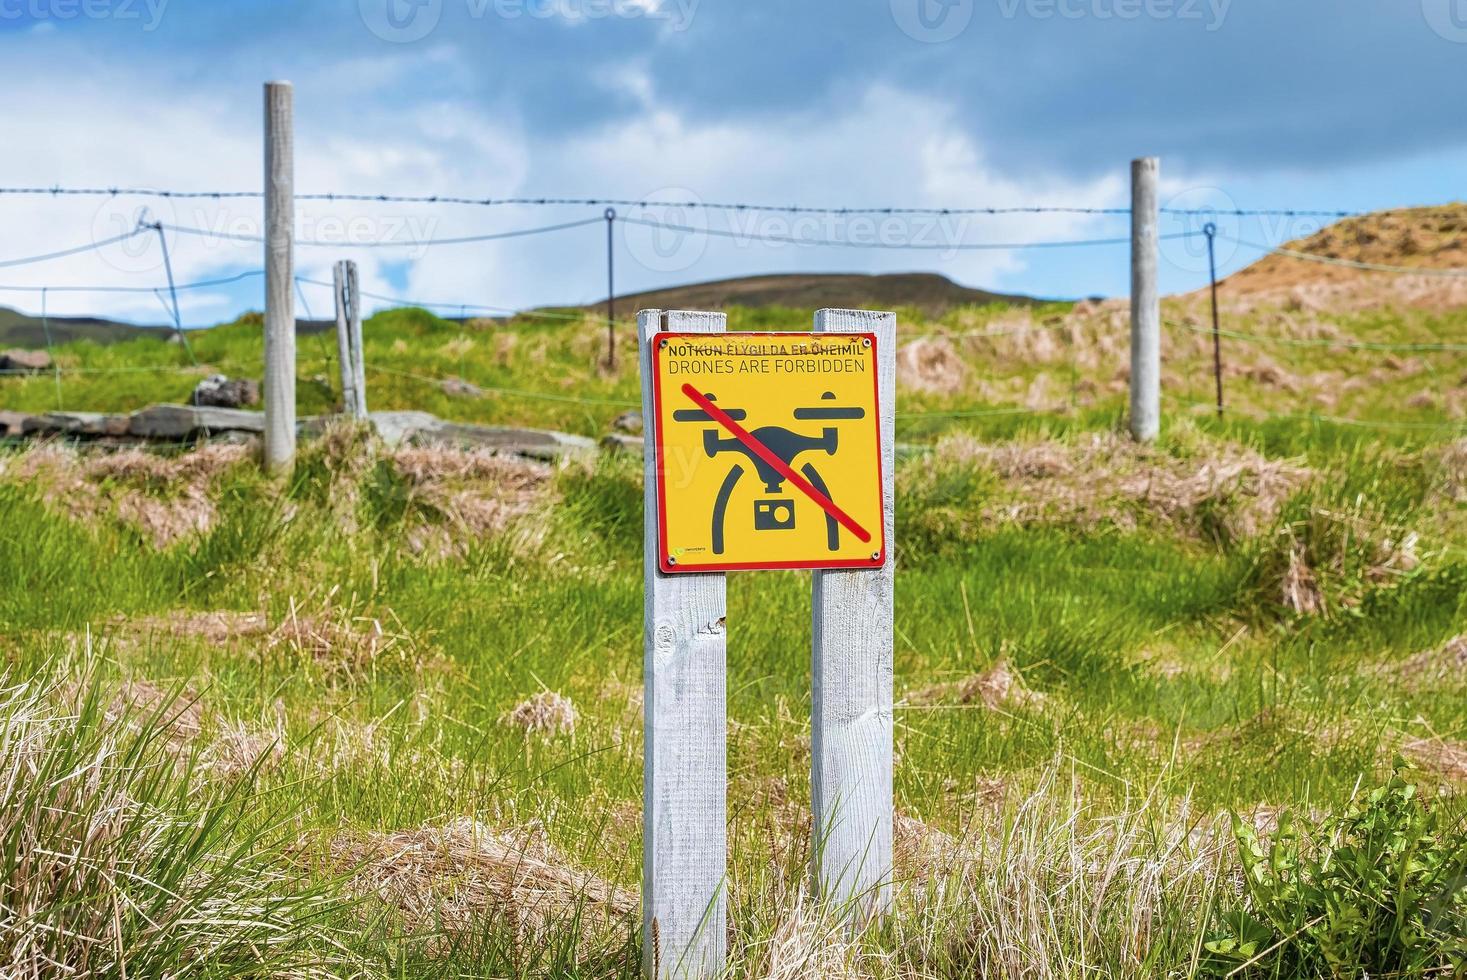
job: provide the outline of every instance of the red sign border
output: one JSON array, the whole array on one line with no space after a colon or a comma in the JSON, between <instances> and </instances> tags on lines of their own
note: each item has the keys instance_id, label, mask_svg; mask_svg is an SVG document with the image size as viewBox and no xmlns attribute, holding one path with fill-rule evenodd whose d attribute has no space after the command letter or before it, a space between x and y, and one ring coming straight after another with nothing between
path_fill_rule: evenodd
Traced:
<instances>
[{"instance_id":1,"label":"red sign border","mask_svg":"<svg viewBox=\"0 0 1467 980\"><path fill-rule=\"evenodd\" d=\"M884 567L887 557L885 482L879 375L878 339L875 333L828 333L764 331L750 332L696 333L663 330L650 338L654 416L652 426L658 521L657 536L660 571L666 574L722 573L732 571L773 570L869 570ZM667 504L665 482L665 458L662 427L662 378L659 368L664 342L676 339L706 341L729 337L748 338L762 337L789 338L860 338L870 340L872 361L878 366L873 378L873 402L877 449L877 485L882 545L875 558L800 562L752 562L705 564L690 567L677 565L669 554L666 533Z\"/></svg>"}]
</instances>

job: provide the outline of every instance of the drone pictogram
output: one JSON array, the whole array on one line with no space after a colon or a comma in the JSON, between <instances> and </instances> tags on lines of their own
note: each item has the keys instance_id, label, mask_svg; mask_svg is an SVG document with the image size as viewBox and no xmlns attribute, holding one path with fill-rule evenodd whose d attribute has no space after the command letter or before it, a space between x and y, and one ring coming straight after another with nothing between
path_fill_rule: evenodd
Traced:
<instances>
[{"instance_id":1,"label":"drone pictogram","mask_svg":"<svg viewBox=\"0 0 1467 980\"><path fill-rule=\"evenodd\" d=\"M782 426L767 425L748 431L738 424L748 417L746 409L718 407L715 396L684 384L681 391L696 407L673 411L674 422L711 424L703 433L703 449L710 459L726 454L743 455L754 468L767 496L753 501L753 528L757 533L793 530L796 526L795 497L784 489L786 482L821 507L825 516L827 549L834 553L840 550L840 533L843 526L863 543L871 540L870 533L835 504L829 486L813 462L806 461L796 473L794 466L801 455L820 452L834 458L840 445L840 431L837 425L826 424L817 435L803 434ZM746 472L744 463L733 462L716 495L711 521L712 550L715 555L724 554L727 511L733 492ZM831 423L863 419L867 415L865 408L829 404L837 399L832 391L822 393L819 405L793 409L794 420Z\"/></svg>"}]
</instances>

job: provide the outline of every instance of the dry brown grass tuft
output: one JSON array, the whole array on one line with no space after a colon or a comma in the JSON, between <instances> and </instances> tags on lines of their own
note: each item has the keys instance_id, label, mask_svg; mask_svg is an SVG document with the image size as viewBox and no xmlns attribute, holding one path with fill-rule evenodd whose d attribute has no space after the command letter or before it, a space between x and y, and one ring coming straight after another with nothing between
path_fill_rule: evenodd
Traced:
<instances>
[{"instance_id":1,"label":"dry brown grass tuft","mask_svg":"<svg viewBox=\"0 0 1467 980\"><path fill-rule=\"evenodd\" d=\"M547 690L538 693L520 703L500 718L501 724L518 729L527 734L553 735L574 733L578 719L578 714L571 700L556 692Z\"/></svg>"},{"instance_id":2,"label":"dry brown grass tuft","mask_svg":"<svg viewBox=\"0 0 1467 980\"><path fill-rule=\"evenodd\" d=\"M916 817L897 810L893 816L893 860L896 879L903 882L924 882L934 877L950 873L955 864L963 860L963 847L960 841L947 833L932 827Z\"/></svg>"},{"instance_id":3,"label":"dry brown grass tuft","mask_svg":"<svg viewBox=\"0 0 1467 980\"><path fill-rule=\"evenodd\" d=\"M438 447L409 447L396 450L389 457L396 472L407 483L414 502L413 512L423 518L407 530L408 545L416 552L443 556L461 555L472 542L501 533L545 503L554 470L545 464L481 450L468 451Z\"/></svg>"},{"instance_id":4,"label":"dry brown grass tuft","mask_svg":"<svg viewBox=\"0 0 1467 980\"><path fill-rule=\"evenodd\" d=\"M1467 503L1467 438L1457 440L1441 450L1438 459L1440 496L1450 503Z\"/></svg>"},{"instance_id":5,"label":"dry brown grass tuft","mask_svg":"<svg viewBox=\"0 0 1467 980\"><path fill-rule=\"evenodd\" d=\"M242 965L258 976L333 977L337 947L323 922L339 906L275 864L278 855L267 837L246 838L237 852L231 836L239 818L235 799L196 782L197 768L178 764L178 743L196 735L200 722L195 707L146 682L127 683L111 701L93 678L70 676L53 682L0 689L0 969L0 976L25 980L59 977L91 978L235 975Z\"/></svg>"},{"instance_id":6,"label":"dry brown grass tuft","mask_svg":"<svg viewBox=\"0 0 1467 980\"><path fill-rule=\"evenodd\" d=\"M803 895L794 895L782 909L770 935L762 942L749 950L749 976L765 980L861 980L876 975L862 968L858 948L840 917L819 906Z\"/></svg>"},{"instance_id":7,"label":"dry brown grass tuft","mask_svg":"<svg viewBox=\"0 0 1467 980\"><path fill-rule=\"evenodd\" d=\"M1304 548L1298 541L1291 541L1288 564L1282 579L1280 600L1285 607L1300 615L1318 615L1325 611L1325 599L1316 574L1308 562Z\"/></svg>"},{"instance_id":8,"label":"dry brown grass tuft","mask_svg":"<svg viewBox=\"0 0 1467 980\"><path fill-rule=\"evenodd\" d=\"M356 869L348 885L359 896L372 896L400 912L409 928L457 933L487 921L506 921L522 936L544 936L548 930L577 925L588 935L605 934L628 927L638 907L637 894L572 865L544 844L539 855L509 835L497 835L473 818L459 818L443 826L428 826L391 833L369 832L342 834L330 842L331 861L341 869Z\"/></svg>"},{"instance_id":9,"label":"dry brown grass tuft","mask_svg":"<svg viewBox=\"0 0 1467 980\"><path fill-rule=\"evenodd\" d=\"M729 944L740 975L764 978L918 978L946 976L1072 977L1086 972L1074 950L1104 947L1119 973L1143 972L1158 950L1175 946L1178 930L1191 933L1223 876L1233 843L1226 814L1195 814L1186 800L1165 809L1152 800L1115 817L1101 818L1076 781L1060 778L1061 764L1044 768L1031 792L1015 797L978 832L955 837L898 812L894 825L894 912L875 932L852 932L842 910L810 900L807 887L808 852L775 853L773 864L732 888L738 925Z\"/></svg>"},{"instance_id":10,"label":"dry brown grass tuft","mask_svg":"<svg viewBox=\"0 0 1467 980\"><path fill-rule=\"evenodd\" d=\"M1307 482L1310 472L1298 462L1270 459L1232 442L1210 445L1205 453L1179 455L1140 445L1114 434L1096 434L1072 443L1048 441L987 444L965 435L948 437L938 444L928 466L905 470L906 490L920 498L929 487L939 486L954 474L977 473L996 478L997 486L976 508L929 507L920 520L943 522L943 533L960 532L966 527L999 524L1063 524L1088 528L1108 524L1130 530L1145 522L1160 521L1209 537L1247 538L1273 523L1287 498Z\"/></svg>"},{"instance_id":11,"label":"dry brown grass tuft","mask_svg":"<svg viewBox=\"0 0 1467 980\"><path fill-rule=\"evenodd\" d=\"M159 744L181 760L191 758L195 772L231 777L282 761L286 746L284 705L277 699L268 722L259 726L223 719L209 709L202 696L185 686L166 687L148 679L132 678L111 689L103 703L103 721L122 730L138 734L145 730L155 733ZM88 696L85 690L73 685L59 689L64 706L75 712Z\"/></svg>"},{"instance_id":12,"label":"dry brown grass tuft","mask_svg":"<svg viewBox=\"0 0 1467 980\"><path fill-rule=\"evenodd\" d=\"M933 685L916 690L905 699L912 706L981 705L991 711L1007 707L1024 707L1041 704L1045 701L1044 695L1026 688L1019 674L1003 659L984 672L961 680Z\"/></svg>"},{"instance_id":13,"label":"dry brown grass tuft","mask_svg":"<svg viewBox=\"0 0 1467 980\"><path fill-rule=\"evenodd\" d=\"M896 354L898 381L904 388L926 392L951 393L962 389L968 378L969 368L948 338L939 337L916 339L900 347Z\"/></svg>"},{"instance_id":14,"label":"dry brown grass tuft","mask_svg":"<svg viewBox=\"0 0 1467 980\"><path fill-rule=\"evenodd\" d=\"M318 602L302 603L292 597L286 614L264 640L264 653L281 652L314 665L328 676L353 677L384 669L416 673L427 667L430 656L424 645L405 629L390 609L372 610L353 596L343 601L336 587Z\"/></svg>"},{"instance_id":15,"label":"dry brown grass tuft","mask_svg":"<svg viewBox=\"0 0 1467 980\"><path fill-rule=\"evenodd\" d=\"M268 621L264 613L223 610L208 611L186 610L173 610L162 614L114 619L111 625L123 636L134 637L159 636L202 639L214 646L222 646L236 640L264 636L268 631Z\"/></svg>"},{"instance_id":16,"label":"dry brown grass tuft","mask_svg":"<svg viewBox=\"0 0 1467 980\"><path fill-rule=\"evenodd\" d=\"M1458 742L1439 738L1417 739L1406 742L1402 747L1403 755L1418 766L1455 782L1467 782L1467 743Z\"/></svg>"},{"instance_id":17,"label":"dry brown grass tuft","mask_svg":"<svg viewBox=\"0 0 1467 980\"><path fill-rule=\"evenodd\" d=\"M291 599L286 613L274 624L264 612L175 610L155 615L115 619L111 624L111 643L132 647L154 636L202 640L217 648L245 645L253 656L284 653L315 665L329 676L348 676L383 668L420 670L428 666L429 656L424 646L404 628L390 609L370 608L355 597L343 599L335 587L319 600Z\"/></svg>"},{"instance_id":18,"label":"dry brown grass tuft","mask_svg":"<svg viewBox=\"0 0 1467 980\"><path fill-rule=\"evenodd\" d=\"M283 702L279 698L274 703L269 721L263 725L251 725L241 721L220 721L213 738L205 747L202 754L204 766L209 770L225 777L263 771L276 766L285 760L287 749L286 719Z\"/></svg>"},{"instance_id":19,"label":"dry brown grass tuft","mask_svg":"<svg viewBox=\"0 0 1467 980\"><path fill-rule=\"evenodd\" d=\"M156 731L169 748L176 751L187 750L203 733L206 726L206 713L199 696L185 687L166 688L145 679L131 679L122 683L105 702L103 714L108 724L137 729L146 728ZM68 705L74 709L87 696L83 690L73 688L65 692Z\"/></svg>"},{"instance_id":20,"label":"dry brown grass tuft","mask_svg":"<svg viewBox=\"0 0 1467 980\"><path fill-rule=\"evenodd\" d=\"M240 445L207 445L171 457L138 449L98 455L49 443L0 462L0 476L43 486L47 505L72 517L95 520L109 517L135 528L157 548L163 549L187 537L208 531L218 517L210 492L217 477L246 461L254 450Z\"/></svg>"},{"instance_id":21,"label":"dry brown grass tuft","mask_svg":"<svg viewBox=\"0 0 1467 980\"><path fill-rule=\"evenodd\" d=\"M1454 636L1440 647L1420 652L1402 662L1383 666L1377 670L1383 676L1398 681L1411 690L1444 685L1459 686L1467 682L1467 634Z\"/></svg>"}]
</instances>

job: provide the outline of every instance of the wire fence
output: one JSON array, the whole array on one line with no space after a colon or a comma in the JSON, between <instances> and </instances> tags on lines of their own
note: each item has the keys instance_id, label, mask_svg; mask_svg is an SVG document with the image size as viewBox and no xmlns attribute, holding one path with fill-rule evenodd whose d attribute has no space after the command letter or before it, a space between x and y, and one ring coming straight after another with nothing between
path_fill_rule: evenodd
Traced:
<instances>
[{"instance_id":1,"label":"wire fence","mask_svg":"<svg viewBox=\"0 0 1467 980\"><path fill-rule=\"evenodd\" d=\"M157 235L166 281L155 285L105 283L44 285L0 283L0 292L38 295L58 411L64 407L63 378L115 375L201 375L207 371L250 371L248 364L218 362L203 366L196 356L181 311L179 294L234 285L265 275L260 267L186 282L175 282L168 235L263 245L264 235L142 219L129 231L58 250L0 259L0 269L27 267L80 256L148 235ZM648 216L619 214L615 209L677 208L689 210L835 216L971 216L1046 215L1130 217L1131 208L1052 205L939 207L778 205L758 203L600 197L471 197L459 195L401 195L328 192L294 195L297 201L468 206L487 208L597 207L607 209L595 217L415 241L343 241L297 236L294 244L312 248L420 248L475 244L555 234L603 224L641 227L679 235L737 239L759 244L954 253L1104 248L1131 245L1131 237L1116 237L928 242L912 238L874 241L788 234L764 230L702 227ZM188 364L63 366L54 347L47 299L51 293L155 294L169 320L170 336L177 339ZM1395 341L1272 335L1224 327L1216 305L1211 327L1186 319L1165 319L1168 328L1213 337L1218 396L1215 405L1172 396L1170 402L1183 409L1214 408L1219 418L1281 419L1386 429L1463 430L1462 421L1366 419L1310 412L1264 411L1223 404L1222 343L1325 351L1427 354L1467 353L1467 343L1453 340ZM1265 255L1370 273L1450 279L1467 278L1467 269L1393 265L1322 255L1220 233L1214 219L1219 217L1344 219L1361 215L1359 211L1287 208L1259 209L1162 207L1161 214L1208 220L1202 228L1158 236L1165 242L1206 238L1210 259L1218 239ZM415 307L464 320L476 317L613 326L616 318L595 311L529 310L471 302L434 300L363 290L357 296L398 307ZM260 191L58 187L0 187L0 197L152 197L160 199L259 200ZM1045 405L915 409L898 413L905 419L955 420L1074 413L1078 405L1079 367L1071 360L1069 401ZM1062 343L1078 344L1071 321L1062 319L968 330L939 328L907 340L1000 340L1042 332L1072 332ZM617 409L634 409L637 400L577 395L490 384L473 385L481 393L498 397ZM440 388L461 378L369 363L368 372ZM293 285L307 320L315 320L305 286L337 290L334 283L302 276ZM0 369L0 379L35 376L34 369ZM1214 259L1208 283L1215 293L1219 282ZM608 238L608 279L612 244ZM607 311L616 297L609 290Z\"/></svg>"}]
</instances>

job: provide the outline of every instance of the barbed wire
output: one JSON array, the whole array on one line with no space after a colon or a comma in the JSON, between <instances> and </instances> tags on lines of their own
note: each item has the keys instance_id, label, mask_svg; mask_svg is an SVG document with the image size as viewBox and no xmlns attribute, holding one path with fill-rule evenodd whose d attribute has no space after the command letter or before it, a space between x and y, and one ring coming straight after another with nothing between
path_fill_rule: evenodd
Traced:
<instances>
[{"instance_id":1,"label":"barbed wire","mask_svg":"<svg viewBox=\"0 0 1467 980\"><path fill-rule=\"evenodd\" d=\"M1267 253L1271 253L1303 261L1361 270L1406 275L1451 278L1467 278L1467 269L1447 269L1399 266L1332 257L1299 251L1280 246L1270 246L1228 236L1218 232L1216 238Z\"/></svg>"},{"instance_id":2,"label":"barbed wire","mask_svg":"<svg viewBox=\"0 0 1467 980\"><path fill-rule=\"evenodd\" d=\"M1255 421L1268 421L1274 419L1283 419L1369 428L1424 430L1467 430L1467 422L1421 422L1402 420L1370 420L1316 413L1269 412L1260 410L1239 409L1233 406L1223 408L1225 414L1242 416ZM1193 401L1168 395L1167 399L1176 404L1215 412L1219 409L1214 403Z\"/></svg>"},{"instance_id":3,"label":"barbed wire","mask_svg":"<svg viewBox=\"0 0 1467 980\"><path fill-rule=\"evenodd\" d=\"M640 402L592 398L531 391L524 389L479 385L470 381L480 392L521 398L606 407L631 408L639 406ZM369 363L366 366L367 371L401 377L437 387L455 378L451 376L436 376L383 367Z\"/></svg>"},{"instance_id":4,"label":"barbed wire","mask_svg":"<svg viewBox=\"0 0 1467 980\"><path fill-rule=\"evenodd\" d=\"M565 403L624 408L640 407L640 401L592 398L531 391L524 389L480 385L457 376L425 374L367 364L367 371L406 378L420 383L439 387L452 380L465 380L484 393ZM961 419L1026 414L1053 414L1066 411L1065 406L1040 408L1015 407L969 410L897 411L897 419L908 418Z\"/></svg>"},{"instance_id":5,"label":"barbed wire","mask_svg":"<svg viewBox=\"0 0 1467 980\"><path fill-rule=\"evenodd\" d=\"M1249 342L1272 343L1287 346L1314 348L1333 348L1387 352L1467 352L1467 343L1428 342L1416 343L1395 343L1335 340L1319 338L1294 338L1265 335L1220 328L1215 331L1221 337ZM1214 333L1214 329L1210 327L1164 319L1164 324L1177 329L1185 329L1196 333L1210 335Z\"/></svg>"},{"instance_id":6,"label":"barbed wire","mask_svg":"<svg viewBox=\"0 0 1467 980\"><path fill-rule=\"evenodd\" d=\"M363 290L359 290L357 296L395 304L401 307L416 307L431 311L436 310L458 310L462 313L473 312L486 313L511 319L520 318L545 319L560 321L589 322L604 324L609 322L607 318L593 313L560 313L553 311L525 310L469 303L447 302L436 302L386 294ZM332 283L305 277L297 277L297 282L325 288L335 288Z\"/></svg>"},{"instance_id":7,"label":"barbed wire","mask_svg":"<svg viewBox=\"0 0 1467 980\"><path fill-rule=\"evenodd\" d=\"M140 226L130 231L107 239L52 252L4 260L0 260L0 269L42 262L58 258L62 258L100 249L126 240L153 229Z\"/></svg>"},{"instance_id":8,"label":"barbed wire","mask_svg":"<svg viewBox=\"0 0 1467 980\"><path fill-rule=\"evenodd\" d=\"M215 364L183 365L151 365L100 367L64 367L56 366L55 370L62 375L99 375L145 373L165 374L169 373L207 375L212 370L234 370L238 365L219 363ZM0 376L11 377L42 377L44 372L26 369L0 369Z\"/></svg>"},{"instance_id":9,"label":"barbed wire","mask_svg":"<svg viewBox=\"0 0 1467 980\"><path fill-rule=\"evenodd\" d=\"M695 236L700 235L766 243L814 246L933 251L1010 250L1127 245L1132 239L1119 237L1099 239L1015 242L918 242L909 240L897 242L865 242L846 239L816 238L725 229L706 228L617 215L609 219L601 217L532 228L445 238L427 238L405 241L366 241L348 242L295 238L295 244L308 247L357 248L418 248L441 245L474 243L550 233L602 223L606 220ZM168 224L162 227L179 234L257 244L265 242L263 236ZM1202 231L1189 231L1160 236L1162 240L1179 240L1202 236Z\"/></svg>"},{"instance_id":10,"label":"barbed wire","mask_svg":"<svg viewBox=\"0 0 1467 980\"><path fill-rule=\"evenodd\" d=\"M342 249L362 248L417 247L475 243L551 233L602 223L604 219L599 217L530 228L443 238L431 238L403 241L380 240L370 241L328 241L295 237L294 244L307 247L326 247ZM164 229L180 234L263 245L265 236L212 230L179 225L163 224Z\"/></svg>"},{"instance_id":11,"label":"barbed wire","mask_svg":"<svg viewBox=\"0 0 1467 980\"><path fill-rule=\"evenodd\" d=\"M482 197L448 194L410 195L379 193L326 192L295 194L296 201L356 202L475 206L480 207L665 207L725 211L748 211L795 214L858 215L995 216L1025 214L1061 214L1103 216L1129 216L1131 208L1061 205L975 206L952 207L930 206L824 206L642 198L542 196ZM0 196L89 196L104 197L133 196L166 199L262 199L262 191L218 190L180 190L132 187L55 187L24 186L0 187ZM1342 218L1360 216L1360 211L1349 209L1254 208L1162 208L1160 213L1191 216L1280 217L1325 217Z\"/></svg>"},{"instance_id":12,"label":"barbed wire","mask_svg":"<svg viewBox=\"0 0 1467 980\"><path fill-rule=\"evenodd\" d=\"M1053 406L1038 408L1016 406L987 409L959 410L930 410L908 411L897 410L897 420L918 418L933 419L964 419L1022 415L1062 414L1068 411L1068 406Z\"/></svg>"},{"instance_id":13,"label":"barbed wire","mask_svg":"<svg viewBox=\"0 0 1467 980\"><path fill-rule=\"evenodd\" d=\"M861 242L852 240L808 238L796 236L697 227L622 216L618 216L614 220L622 223L650 227L694 236L700 234L723 238L792 245L905 250L952 251L1022 250L1026 249L1129 245L1131 241L1130 237L1122 238L1017 242L967 242L931 243L907 241L903 242ZM1161 240L1176 240L1202 236L1202 231L1176 233L1160 236Z\"/></svg>"},{"instance_id":14,"label":"barbed wire","mask_svg":"<svg viewBox=\"0 0 1467 980\"><path fill-rule=\"evenodd\" d=\"M25 292L90 292L141 293L156 292L158 287L111 285L92 285L42 286L14 285L0 285L0 291ZM231 276L179 284L175 287L177 291L182 291L233 284L248 278L265 274L263 269L252 269Z\"/></svg>"},{"instance_id":15,"label":"barbed wire","mask_svg":"<svg viewBox=\"0 0 1467 980\"><path fill-rule=\"evenodd\" d=\"M1025 325L1002 329L951 330L940 328L909 337L903 337L903 343L938 340L974 340L997 339L1065 329L1073 325L1062 321L1053 323L1033 322Z\"/></svg>"},{"instance_id":16,"label":"barbed wire","mask_svg":"<svg viewBox=\"0 0 1467 980\"><path fill-rule=\"evenodd\" d=\"M326 247L340 249L371 248L424 248L436 246L478 243L547 234L600 224L607 220L687 234L775 244L895 250L956 251L997 251L1123 245L1131 243L1129 238L1115 238L1010 242L979 242L857 241L849 239L816 238L745 231L705 228L624 216L609 218L600 217L527 228L460 236L411 240L341 241L295 238L294 244L304 247ZM188 236L250 244L264 244L265 236L158 222L153 222L121 235L59 251L0 261L0 268L32 264L101 249L131 238L144 231L160 230ZM1160 236L1163 241L1186 239L1201 236L1200 230Z\"/></svg>"}]
</instances>

